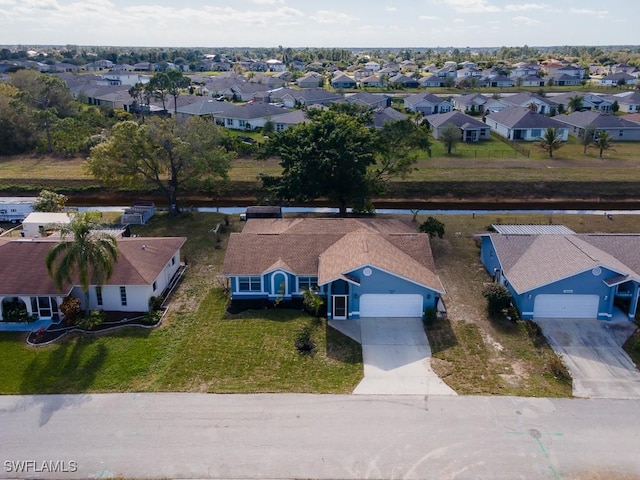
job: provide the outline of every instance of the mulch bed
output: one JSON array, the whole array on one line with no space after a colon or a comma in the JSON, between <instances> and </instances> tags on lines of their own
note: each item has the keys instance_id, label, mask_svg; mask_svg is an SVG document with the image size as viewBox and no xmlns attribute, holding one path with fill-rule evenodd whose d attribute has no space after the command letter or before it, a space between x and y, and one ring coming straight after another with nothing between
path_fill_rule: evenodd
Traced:
<instances>
[{"instance_id":1,"label":"mulch bed","mask_svg":"<svg viewBox=\"0 0 640 480\"><path fill-rule=\"evenodd\" d=\"M42 329L29 333L26 340L28 344L34 346L50 344L64 337L66 334L74 332L86 334L97 334L124 327L130 326L146 328L152 328L158 325L162 319L161 315L156 323L147 323L144 312L105 312L105 321L99 325L90 330L84 329L75 325L55 324L50 325L46 330Z\"/></svg>"}]
</instances>

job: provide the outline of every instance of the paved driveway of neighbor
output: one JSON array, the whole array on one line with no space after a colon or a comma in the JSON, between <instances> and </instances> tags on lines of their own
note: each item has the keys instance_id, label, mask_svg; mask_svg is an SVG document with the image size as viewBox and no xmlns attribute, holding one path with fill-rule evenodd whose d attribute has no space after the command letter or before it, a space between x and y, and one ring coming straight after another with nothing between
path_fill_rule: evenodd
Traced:
<instances>
[{"instance_id":1,"label":"paved driveway of neighbor","mask_svg":"<svg viewBox=\"0 0 640 480\"><path fill-rule=\"evenodd\" d=\"M441 380L431 369L430 364L431 350L420 318L364 318L359 320L360 330L360 341L363 350L364 378L352 393L359 394L456 395L454 391ZM350 319L344 323L351 323Z\"/></svg>"},{"instance_id":2,"label":"paved driveway of neighbor","mask_svg":"<svg viewBox=\"0 0 640 480\"><path fill-rule=\"evenodd\" d=\"M623 399L640 399L640 373L622 347L625 342L636 329L636 325L630 322L610 322L587 319L536 319L550 345L563 359L573 377L573 395L577 397Z\"/></svg>"}]
</instances>

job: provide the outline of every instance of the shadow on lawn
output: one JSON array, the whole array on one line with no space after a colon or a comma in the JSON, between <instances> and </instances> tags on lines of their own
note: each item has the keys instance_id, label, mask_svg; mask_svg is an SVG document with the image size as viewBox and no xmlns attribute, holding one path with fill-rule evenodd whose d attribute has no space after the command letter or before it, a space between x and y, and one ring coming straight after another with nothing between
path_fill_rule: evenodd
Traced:
<instances>
[{"instance_id":1,"label":"shadow on lawn","mask_svg":"<svg viewBox=\"0 0 640 480\"><path fill-rule=\"evenodd\" d=\"M22 394L45 393L72 393L85 392L91 388L98 372L105 363L108 355L108 349L104 344L93 339L81 338L76 338L75 341L67 341L52 347L49 354L36 355L26 369L20 390Z\"/></svg>"},{"instance_id":2,"label":"shadow on lawn","mask_svg":"<svg viewBox=\"0 0 640 480\"><path fill-rule=\"evenodd\" d=\"M448 318L438 318L429 325L425 325L425 329L431 350L432 354L435 354L457 346L458 342L456 335L452 327L451 322Z\"/></svg>"},{"instance_id":3,"label":"shadow on lawn","mask_svg":"<svg viewBox=\"0 0 640 480\"><path fill-rule=\"evenodd\" d=\"M333 328L327 326L325 321L325 336L326 354L328 358L342 363L351 364L355 364L362 363L362 348L360 344Z\"/></svg>"}]
</instances>

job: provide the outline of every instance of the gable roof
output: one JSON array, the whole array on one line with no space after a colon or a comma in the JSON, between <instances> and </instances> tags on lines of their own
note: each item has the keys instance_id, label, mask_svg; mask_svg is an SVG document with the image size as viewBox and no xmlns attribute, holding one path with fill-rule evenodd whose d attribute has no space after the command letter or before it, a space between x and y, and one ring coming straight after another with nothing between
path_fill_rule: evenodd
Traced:
<instances>
[{"instance_id":1,"label":"gable roof","mask_svg":"<svg viewBox=\"0 0 640 480\"><path fill-rule=\"evenodd\" d=\"M339 278L361 266L371 265L439 292L445 291L436 273L427 234L416 233L414 227L398 220L319 218L295 218L291 219L249 219L242 232L231 234L223 267L223 275L261 275L277 264L287 265L289 271L297 275L318 275L320 285Z\"/></svg>"},{"instance_id":2,"label":"gable roof","mask_svg":"<svg viewBox=\"0 0 640 480\"><path fill-rule=\"evenodd\" d=\"M555 129L562 128L566 128L566 125L554 119L530 110L524 107L512 106L490 114L486 117L510 128L546 128L550 127Z\"/></svg>"},{"instance_id":3,"label":"gable roof","mask_svg":"<svg viewBox=\"0 0 640 480\"><path fill-rule=\"evenodd\" d=\"M45 258L49 251L57 242L49 239L27 240L15 240L3 239L0 243L0 290L0 296L40 296L67 295L70 291L73 285L64 285L62 290L58 289L48 273L45 264ZM172 257L182 246L187 239L183 237L137 237L135 238L118 238L117 243L120 256L115 264L112 276L104 285L150 285L158 276Z\"/></svg>"},{"instance_id":4,"label":"gable roof","mask_svg":"<svg viewBox=\"0 0 640 480\"><path fill-rule=\"evenodd\" d=\"M573 234L513 235L489 234L501 264L505 276L516 291L522 293L598 267L605 267L623 278L633 278L640 282L640 256L637 251L640 246L640 235L577 235Z\"/></svg>"},{"instance_id":5,"label":"gable roof","mask_svg":"<svg viewBox=\"0 0 640 480\"><path fill-rule=\"evenodd\" d=\"M581 112L577 111L567 115L559 115L554 118L563 123L573 126L584 128L591 126L602 129L606 128L615 129L624 129L626 128L639 129L640 127L634 122L627 120L623 117L618 116L599 111L587 111Z\"/></svg>"},{"instance_id":6,"label":"gable roof","mask_svg":"<svg viewBox=\"0 0 640 480\"><path fill-rule=\"evenodd\" d=\"M427 117L429 124L436 128L445 125L452 124L462 128L464 125L465 129L476 128L489 128L489 126L482 122L470 116L458 111L451 111L451 112L435 114Z\"/></svg>"},{"instance_id":7,"label":"gable roof","mask_svg":"<svg viewBox=\"0 0 640 480\"><path fill-rule=\"evenodd\" d=\"M540 96L534 93L530 92L521 92L510 96L506 96L501 99L505 102L512 105L521 106L526 106L533 101L537 101L544 104L551 106L555 106L558 104L552 100Z\"/></svg>"},{"instance_id":8,"label":"gable roof","mask_svg":"<svg viewBox=\"0 0 640 480\"><path fill-rule=\"evenodd\" d=\"M374 110L372 115L372 119L373 125L377 128L383 128L386 123L405 120L409 117L407 115L391 107L387 107Z\"/></svg>"},{"instance_id":9,"label":"gable roof","mask_svg":"<svg viewBox=\"0 0 640 480\"><path fill-rule=\"evenodd\" d=\"M437 96L431 93L426 92L424 93L419 93L410 95L405 98L403 102L413 105L423 102L429 103L433 105L439 104L445 102L449 102L445 99Z\"/></svg>"}]
</instances>

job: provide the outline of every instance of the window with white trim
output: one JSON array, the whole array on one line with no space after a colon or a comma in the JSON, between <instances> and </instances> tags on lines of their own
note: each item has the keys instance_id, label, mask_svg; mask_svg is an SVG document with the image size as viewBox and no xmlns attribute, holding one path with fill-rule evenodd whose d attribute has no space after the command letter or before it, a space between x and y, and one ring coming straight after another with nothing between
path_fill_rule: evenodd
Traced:
<instances>
[{"instance_id":1,"label":"window with white trim","mask_svg":"<svg viewBox=\"0 0 640 480\"><path fill-rule=\"evenodd\" d=\"M238 277L238 292L258 292L262 291L262 284L260 276L248 276L244 277Z\"/></svg>"},{"instance_id":2,"label":"window with white trim","mask_svg":"<svg viewBox=\"0 0 640 480\"><path fill-rule=\"evenodd\" d=\"M298 291L301 292L305 290L314 290L318 288L318 276L305 276L303 277L298 277Z\"/></svg>"}]
</instances>

